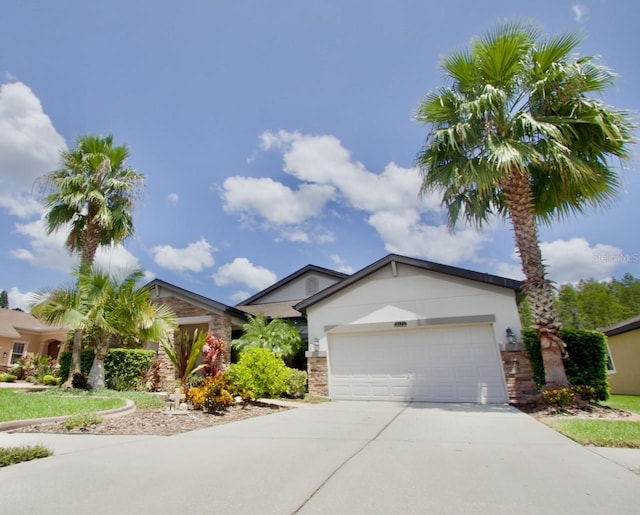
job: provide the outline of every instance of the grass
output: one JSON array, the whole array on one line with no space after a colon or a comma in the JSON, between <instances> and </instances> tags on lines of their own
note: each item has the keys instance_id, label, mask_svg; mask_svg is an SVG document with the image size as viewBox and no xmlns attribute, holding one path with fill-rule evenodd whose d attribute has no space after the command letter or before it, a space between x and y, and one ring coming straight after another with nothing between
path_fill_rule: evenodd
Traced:
<instances>
[{"instance_id":1,"label":"grass","mask_svg":"<svg viewBox=\"0 0 640 515\"><path fill-rule=\"evenodd\" d=\"M583 445L590 445L604 447L615 447L640 448L640 422L635 422L619 420L602 420L571 418L551 418L544 420L544 423L553 429Z\"/></svg>"},{"instance_id":2,"label":"grass","mask_svg":"<svg viewBox=\"0 0 640 515\"><path fill-rule=\"evenodd\" d=\"M620 409L633 412L640 414L640 395L611 395L609 400L601 403L612 408Z\"/></svg>"},{"instance_id":3,"label":"grass","mask_svg":"<svg viewBox=\"0 0 640 515\"><path fill-rule=\"evenodd\" d=\"M125 406L125 398L133 401L138 409L147 409L160 407L164 406L164 401L157 396L141 392L119 392L108 390L85 391L54 389L36 392L21 392L10 389L1 389L0 394L0 422L38 418L51 417L101 411Z\"/></svg>"},{"instance_id":4,"label":"grass","mask_svg":"<svg viewBox=\"0 0 640 515\"><path fill-rule=\"evenodd\" d=\"M0 467L3 467L19 463L49 456L53 454L51 450L41 445L34 446L6 447L0 447Z\"/></svg>"}]
</instances>

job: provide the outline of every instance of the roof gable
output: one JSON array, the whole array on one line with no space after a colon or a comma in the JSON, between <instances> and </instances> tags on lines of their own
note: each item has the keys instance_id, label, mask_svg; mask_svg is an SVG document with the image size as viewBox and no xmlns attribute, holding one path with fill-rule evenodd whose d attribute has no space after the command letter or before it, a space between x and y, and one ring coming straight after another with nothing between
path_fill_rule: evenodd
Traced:
<instances>
[{"instance_id":1,"label":"roof gable","mask_svg":"<svg viewBox=\"0 0 640 515\"><path fill-rule=\"evenodd\" d=\"M143 287L150 290L155 290L156 294L151 296L154 298L161 298L165 292L169 293L190 303L211 310L237 317L242 319L246 319L246 314L240 310L209 298L195 293L159 279L154 279Z\"/></svg>"},{"instance_id":2,"label":"roof gable","mask_svg":"<svg viewBox=\"0 0 640 515\"><path fill-rule=\"evenodd\" d=\"M338 283L296 304L294 308L303 313L309 307L327 298L364 279L387 266L395 267L398 263L437 273L478 282L517 291L521 290L522 282L502 277L423 260L394 254L390 254L366 267Z\"/></svg>"},{"instance_id":3,"label":"roof gable","mask_svg":"<svg viewBox=\"0 0 640 515\"><path fill-rule=\"evenodd\" d=\"M65 333L69 330L60 327L47 325L31 314L20 311L3 308L0 308L0 337L16 338L21 337L20 330L36 333Z\"/></svg>"},{"instance_id":4,"label":"roof gable","mask_svg":"<svg viewBox=\"0 0 640 515\"><path fill-rule=\"evenodd\" d=\"M274 302L281 302L286 299L270 300L269 297L277 297L278 292L283 291L297 282L303 281L309 276L319 276L340 282L349 276L346 274L329 269L309 264L284 278L265 289L237 304L238 307L256 304ZM309 295L295 295L286 300L298 301Z\"/></svg>"}]
</instances>

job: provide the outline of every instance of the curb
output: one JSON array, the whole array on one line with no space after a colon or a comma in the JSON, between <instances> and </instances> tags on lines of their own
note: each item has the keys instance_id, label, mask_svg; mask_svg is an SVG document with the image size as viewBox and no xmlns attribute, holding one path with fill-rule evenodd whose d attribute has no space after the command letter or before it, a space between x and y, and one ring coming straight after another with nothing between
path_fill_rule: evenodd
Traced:
<instances>
[{"instance_id":1,"label":"curb","mask_svg":"<svg viewBox=\"0 0 640 515\"><path fill-rule=\"evenodd\" d=\"M61 416L44 418L19 420L0 423L0 432L9 431L23 427L32 425L54 423L64 421L73 415L65 415ZM136 410L135 403L129 399L125 399L125 406L118 408L96 412L96 414L104 418L116 418L133 412Z\"/></svg>"}]
</instances>

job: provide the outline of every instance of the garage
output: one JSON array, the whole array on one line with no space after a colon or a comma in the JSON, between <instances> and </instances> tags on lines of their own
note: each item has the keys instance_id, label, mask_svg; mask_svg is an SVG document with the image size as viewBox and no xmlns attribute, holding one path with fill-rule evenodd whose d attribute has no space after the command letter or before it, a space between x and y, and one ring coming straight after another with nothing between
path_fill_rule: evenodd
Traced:
<instances>
[{"instance_id":1,"label":"garage","mask_svg":"<svg viewBox=\"0 0 640 515\"><path fill-rule=\"evenodd\" d=\"M377 400L443 402L499 403L506 402L505 384L491 324L477 324L388 331L329 334L329 369L332 398L346 400Z\"/></svg>"}]
</instances>

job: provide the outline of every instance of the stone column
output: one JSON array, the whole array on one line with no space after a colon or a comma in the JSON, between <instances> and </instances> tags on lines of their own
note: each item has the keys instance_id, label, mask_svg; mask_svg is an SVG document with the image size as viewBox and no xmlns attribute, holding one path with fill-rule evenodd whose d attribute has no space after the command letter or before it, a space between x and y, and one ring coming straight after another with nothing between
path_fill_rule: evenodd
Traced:
<instances>
[{"instance_id":1,"label":"stone column","mask_svg":"<svg viewBox=\"0 0 640 515\"><path fill-rule=\"evenodd\" d=\"M157 358L160 362L160 368L159 372L160 376L160 384L164 387L168 383L173 383L176 379L176 370L174 365L168 356L163 346L159 343L157 353ZM174 346L174 340L175 334L172 334L170 338L170 344Z\"/></svg>"},{"instance_id":2,"label":"stone column","mask_svg":"<svg viewBox=\"0 0 640 515\"><path fill-rule=\"evenodd\" d=\"M215 314L212 314L209 324L209 331L215 336L223 340L225 344L225 348L222 356L217 361L216 365L220 367L221 370L225 370L229 366L231 358L231 346L230 344L232 332L232 326L231 321L229 318Z\"/></svg>"},{"instance_id":3,"label":"stone column","mask_svg":"<svg viewBox=\"0 0 640 515\"><path fill-rule=\"evenodd\" d=\"M327 397L329 396L328 384L328 371L326 351L307 351L305 354L307 361L308 384L309 394L314 396Z\"/></svg>"}]
</instances>

